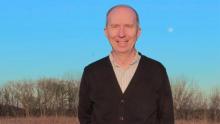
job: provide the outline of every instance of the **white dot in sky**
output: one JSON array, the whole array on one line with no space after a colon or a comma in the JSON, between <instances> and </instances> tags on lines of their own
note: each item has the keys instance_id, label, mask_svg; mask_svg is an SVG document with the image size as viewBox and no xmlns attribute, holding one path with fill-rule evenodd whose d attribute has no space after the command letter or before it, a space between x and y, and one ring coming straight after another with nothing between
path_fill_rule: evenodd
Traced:
<instances>
[{"instance_id":1,"label":"white dot in sky","mask_svg":"<svg viewBox=\"0 0 220 124\"><path fill-rule=\"evenodd\" d=\"M175 30L171 27L169 27L168 29L168 33L169 31L170 33L174 31Z\"/></svg>"}]
</instances>

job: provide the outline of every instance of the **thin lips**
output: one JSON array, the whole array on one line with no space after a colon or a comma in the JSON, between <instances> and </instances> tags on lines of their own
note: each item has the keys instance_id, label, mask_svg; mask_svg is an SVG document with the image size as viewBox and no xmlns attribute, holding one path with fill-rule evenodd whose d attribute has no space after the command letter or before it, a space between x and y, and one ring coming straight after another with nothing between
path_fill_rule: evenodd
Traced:
<instances>
[{"instance_id":1,"label":"thin lips","mask_svg":"<svg viewBox=\"0 0 220 124\"><path fill-rule=\"evenodd\" d=\"M128 40L124 41L117 41L119 40L116 41L117 43L122 42L128 42Z\"/></svg>"}]
</instances>

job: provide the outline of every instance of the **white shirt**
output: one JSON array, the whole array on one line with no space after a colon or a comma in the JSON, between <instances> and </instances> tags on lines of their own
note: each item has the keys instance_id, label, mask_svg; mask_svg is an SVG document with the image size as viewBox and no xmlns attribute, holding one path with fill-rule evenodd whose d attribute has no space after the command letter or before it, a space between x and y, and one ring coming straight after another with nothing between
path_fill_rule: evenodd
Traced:
<instances>
[{"instance_id":1,"label":"white shirt","mask_svg":"<svg viewBox=\"0 0 220 124\"><path fill-rule=\"evenodd\" d=\"M118 82L122 92L124 93L129 84L131 80L134 75L135 72L137 68L141 57L138 53L137 51L133 61L129 64L128 68L124 69L120 67L120 65L115 62L112 53L110 53L109 57L114 71Z\"/></svg>"}]
</instances>

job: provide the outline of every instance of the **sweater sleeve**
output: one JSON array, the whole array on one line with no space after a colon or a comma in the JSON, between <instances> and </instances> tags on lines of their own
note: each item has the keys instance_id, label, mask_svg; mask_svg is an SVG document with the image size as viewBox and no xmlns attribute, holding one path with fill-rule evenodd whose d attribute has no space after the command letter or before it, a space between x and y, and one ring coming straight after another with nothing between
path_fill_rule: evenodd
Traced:
<instances>
[{"instance_id":1,"label":"sweater sleeve","mask_svg":"<svg viewBox=\"0 0 220 124\"><path fill-rule=\"evenodd\" d=\"M91 124L91 119L92 107L92 103L89 96L90 96L89 91L90 90L89 87L89 74L86 68L85 68L83 73L80 85L79 94L79 99L78 112L78 116L80 124Z\"/></svg>"},{"instance_id":2,"label":"sweater sleeve","mask_svg":"<svg viewBox=\"0 0 220 124\"><path fill-rule=\"evenodd\" d=\"M167 73L165 69L166 68L163 68L162 75L161 80L162 78L162 83L160 88L159 91L160 98L159 101L159 109L158 113L159 121L160 123L158 124L174 124L174 117L173 104L173 100L171 90L170 84Z\"/></svg>"}]
</instances>

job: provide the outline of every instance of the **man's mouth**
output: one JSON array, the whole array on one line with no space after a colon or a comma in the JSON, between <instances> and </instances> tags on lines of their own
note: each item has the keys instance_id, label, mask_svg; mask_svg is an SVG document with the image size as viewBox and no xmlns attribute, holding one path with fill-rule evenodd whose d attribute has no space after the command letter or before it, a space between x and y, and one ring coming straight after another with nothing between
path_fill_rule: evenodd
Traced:
<instances>
[{"instance_id":1,"label":"man's mouth","mask_svg":"<svg viewBox=\"0 0 220 124\"><path fill-rule=\"evenodd\" d=\"M115 42L120 43L127 43L128 41L129 40L121 41L118 40Z\"/></svg>"},{"instance_id":2,"label":"man's mouth","mask_svg":"<svg viewBox=\"0 0 220 124\"><path fill-rule=\"evenodd\" d=\"M125 40L123 41L118 40L116 41L119 47L126 47L128 44L128 40Z\"/></svg>"}]
</instances>

